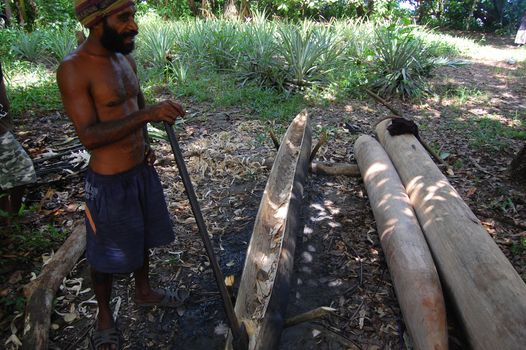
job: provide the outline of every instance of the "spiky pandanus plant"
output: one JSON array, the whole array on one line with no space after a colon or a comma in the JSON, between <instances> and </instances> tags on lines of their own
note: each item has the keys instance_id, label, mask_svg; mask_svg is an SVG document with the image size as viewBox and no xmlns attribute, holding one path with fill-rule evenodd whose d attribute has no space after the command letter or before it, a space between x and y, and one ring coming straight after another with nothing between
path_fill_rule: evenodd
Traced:
<instances>
[{"instance_id":1,"label":"spiky pandanus plant","mask_svg":"<svg viewBox=\"0 0 526 350\"><path fill-rule=\"evenodd\" d=\"M334 61L338 59L343 53L340 38L332 33L330 28L322 26L315 26L312 22L304 21L301 27L286 25L282 25L278 30L278 52L282 57L286 64L287 79L289 83L299 87L309 86L316 82L322 81L326 75L334 68Z\"/></svg>"},{"instance_id":2,"label":"spiky pandanus plant","mask_svg":"<svg viewBox=\"0 0 526 350\"><path fill-rule=\"evenodd\" d=\"M403 98L415 96L425 91L425 86L423 78L429 72L433 65L430 62L430 57L427 51L427 45L421 40L413 35L413 29L408 27L402 28L393 24L387 27L376 30L376 39L374 45L376 78L374 81L373 86L381 96L399 96Z\"/></svg>"},{"instance_id":3,"label":"spiky pandanus plant","mask_svg":"<svg viewBox=\"0 0 526 350\"><path fill-rule=\"evenodd\" d=\"M174 46L176 37L173 24L167 22L161 23L153 21L144 25L140 33L138 45L139 51L138 55L141 57L141 61L154 68L162 71L169 65L170 61L171 52Z\"/></svg>"},{"instance_id":4,"label":"spiky pandanus plant","mask_svg":"<svg viewBox=\"0 0 526 350\"><path fill-rule=\"evenodd\" d=\"M40 31L35 31L31 33L27 33L21 30L20 30L16 41L12 46L12 50L15 55L20 58L34 63L42 59L45 55L45 47L43 44L43 35Z\"/></svg>"},{"instance_id":5,"label":"spiky pandanus plant","mask_svg":"<svg viewBox=\"0 0 526 350\"><path fill-rule=\"evenodd\" d=\"M262 20L257 19L244 25L239 46L240 55L236 66L233 68L234 72L241 80L243 84L249 81L253 81L262 86L281 87L283 84L283 66L276 55L276 44L274 38L275 25L270 22Z\"/></svg>"},{"instance_id":6,"label":"spiky pandanus plant","mask_svg":"<svg viewBox=\"0 0 526 350\"><path fill-rule=\"evenodd\" d=\"M50 33L46 36L45 41L45 45L47 49L50 53L53 59L58 62L62 61L65 57L75 49L77 45L74 31L67 28L60 28Z\"/></svg>"}]
</instances>

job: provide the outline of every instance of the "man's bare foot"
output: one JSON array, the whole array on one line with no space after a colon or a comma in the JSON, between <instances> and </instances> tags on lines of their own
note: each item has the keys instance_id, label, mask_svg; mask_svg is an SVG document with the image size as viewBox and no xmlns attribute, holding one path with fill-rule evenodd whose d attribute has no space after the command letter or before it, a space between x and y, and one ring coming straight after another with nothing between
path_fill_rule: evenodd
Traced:
<instances>
[{"instance_id":1,"label":"man's bare foot","mask_svg":"<svg viewBox=\"0 0 526 350\"><path fill-rule=\"evenodd\" d=\"M184 289L178 289L174 291L167 289L153 289L146 293L141 294L136 292L135 303L140 306L148 306L171 307L177 307L182 305L188 297L189 293Z\"/></svg>"}]
</instances>

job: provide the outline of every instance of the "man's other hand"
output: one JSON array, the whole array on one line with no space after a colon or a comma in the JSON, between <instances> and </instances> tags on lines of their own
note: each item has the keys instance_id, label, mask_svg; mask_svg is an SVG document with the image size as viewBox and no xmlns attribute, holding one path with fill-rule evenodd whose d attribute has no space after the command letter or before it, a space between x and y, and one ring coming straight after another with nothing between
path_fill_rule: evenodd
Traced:
<instances>
[{"instance_id":1,"label":"man's other hand","mask_svg":"<svg viewBox=\"0 0 526 350\"><path fill-rule=\"evenodd\" d=\"M155 152L148 146L145 152L145 157L147 165L152 166L155 164L156 158Z\"/></svg>"},{"instance_id":2,"label":"man's other hand","mask_svg":"<svg viewBox=\"0 0 526 350\"><path fill-rule=\"evenodd\" d=\"M175 102L168 100L164 101L154 105L149 108L151 115L152 121L168 122L170 124L174 124L177 117L181 117L185 115L185 112L181 105Z\"/></svg>"}]
</instances>

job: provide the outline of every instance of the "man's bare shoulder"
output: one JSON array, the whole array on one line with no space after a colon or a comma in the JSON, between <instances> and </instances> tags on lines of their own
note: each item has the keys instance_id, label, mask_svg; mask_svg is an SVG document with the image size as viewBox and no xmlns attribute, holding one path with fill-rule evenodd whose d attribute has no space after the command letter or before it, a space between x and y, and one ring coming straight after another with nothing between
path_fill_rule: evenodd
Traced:
<instances>
[{"instance_id":1,"label":"man's bare shoulder","mask_svg":"<svg viewBox=\"0 0 526 350\"><path fill-rule=\"evenodd\" d=\"M85 69L89 62L87 55L82 52L79 48L69 54L63 59L59 65L57 73L59 76L63 73L70 73L74 72L78 74L82 73Z\"/></svg>"}]
</instances>

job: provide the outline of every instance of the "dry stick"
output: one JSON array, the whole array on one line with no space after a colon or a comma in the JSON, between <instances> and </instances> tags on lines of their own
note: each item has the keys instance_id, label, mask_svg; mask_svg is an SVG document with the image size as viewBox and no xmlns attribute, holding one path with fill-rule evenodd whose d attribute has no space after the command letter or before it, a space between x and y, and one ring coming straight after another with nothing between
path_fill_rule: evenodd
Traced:
<instances>
[{"instance_id":1,"label":"dry stick","mask_svg":"<svg viewBox=\"0 0 526 350\"><path fill-rule=\"evenodd\" d=\"M370 90L365 88L366 93L368 94L387 108L394 114L400 118L404 118L403 113L399 111L393 107L385 100ZM449 170L450 166L432 149L428 146L426 142L422 140L420 136L415 135L420 143L421 143L428 153L432 155L438 162L444 166ZM387 119L395 119L392 117L385 117L375 122L372 128L374 130L379 123Z\"/></svg>"},{"instance_id":2,"label":"dry stick","mask_svg":"<svg viewBox=\"0 0 526 350\"><path fill-rule=\"evenodd\" d=\"M279 150L280 144L275 135L272 129L269 129L269 134L271 138L273 143L276 150Z\"/></svg>"},{"instance_id":3,"label":"dry stick","mask_svg":"<svg viewBox=\"0 0 526 350\"><path fill-rule=\"evenodd\" d=\"M311 164L316 156L316 155L321 147L322 146L327 142L327 138L328 138L327 132L323 132L320 137L320 139L312 151L309 160L309 164Z\"/></svg>"},{"instance_id":4,"label":"dry stick","mask_svg":"<svg viewBox=\"0 0 526 350\"><path fill-rule=\"evenodd\" d=\"M37 349L47 349L50 323L50 317L53 306L53 299L64 278L72 269L84 251L86 240L85 226L79 223L68 238L45 267L39 276L24 287L24 294L27 299L24 321L24 332L22 349L34 350Z\"/></svg>"},{"instance_id":5,"label":"dry stick","mask_svg":"<svg viewBox=\"0 0 526 350\"><path fill-rule=\"evenodd\" d=\"M370 95L372 97L377 101L384 105L387 108L394 114L400 117L403 117L403 114L399 111L393 107L385 100L378 95L366 88L365 89L366 93Z\"/></svg>"},{"instance_id":6,"label":"dry stick","mask_svg":"<svg viewBox=\"0 0 526 350\"><path fill-rule=\"evenodd\" d=\"M286 320L285 323L284 328L288 328L296 325L318 319L330 314L336 313L336 309L328 307L323 306L298 315L292 317Z\"/></svg>"}]
</instances>

